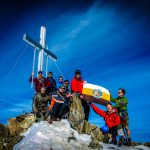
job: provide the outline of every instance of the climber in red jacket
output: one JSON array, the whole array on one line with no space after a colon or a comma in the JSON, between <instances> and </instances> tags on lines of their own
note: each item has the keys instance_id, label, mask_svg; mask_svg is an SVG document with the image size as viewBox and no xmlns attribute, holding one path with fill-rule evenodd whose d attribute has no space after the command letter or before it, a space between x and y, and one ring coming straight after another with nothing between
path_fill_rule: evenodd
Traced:
<instances>
[{"instance_id":1,"label":"climber in red jacket","mask_svg":"<svg viewBox=\"0 0 150 150\"><path fill-rule=\"evenodd\" d=\"M71 82L71 90L75 93L83 94L82 93L83 85L84 81L81 77L81 71L80 70L76 70L75 73L75 75Z\"/></svg>"},{"instance_id":2,"label":"climber in red jacket","mask_svg":"<svg viewBox=\"0 0 150 150\"><path fill-rule=\"evenodd\" d=\"M83 87L83 83L85 82L81 77L81 71L80 70L76 70L75 73L75 75L71 82L71 90L72 92L77 94L82 101L81 100L82 104L83 108L84 108L85 120L87 120L88 121L90 109L90 107L87 102L86 100L83 100L82 91Z\"/></svg>"},{"instance_id":3,"label":"climber in red jacket","mask_svg":"<svg viewBox=\"0 0 150 150\"><path fill-rule=\"evenodd\" d=\"M100 109L90 102L89 103L90 105L94 111L102 117L103 117L109 129L109 133L113 134L112 135L112 142L115 144L117 144L116 135L119 135L120 137L118 144L120 146L122 145L125 139L124 133L120 123L121 123L121 120L119 115L117 111L117 109L113 108L112 104L110 103L109 102L106 106L107 111L104 111Z\"/></svg>"}]
</instances>

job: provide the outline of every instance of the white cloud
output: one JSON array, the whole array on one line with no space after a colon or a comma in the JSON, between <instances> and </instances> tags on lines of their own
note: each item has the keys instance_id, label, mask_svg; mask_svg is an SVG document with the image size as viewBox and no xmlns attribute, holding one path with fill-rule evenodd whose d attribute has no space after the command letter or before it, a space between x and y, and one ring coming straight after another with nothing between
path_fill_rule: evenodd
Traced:
<instances>
[{"instance_id":1,"label":"white cloud","mask_svg":"<svg viewBox=\"0 0 150 150\"><path fill-rule=\"evenodd\" d=\"M87 20L79 20L79 23L77 23L76 27L67 34L66 37L67 38L71 39L77 36L89 23L89 19Z\"/></svg>"}]
</instances>

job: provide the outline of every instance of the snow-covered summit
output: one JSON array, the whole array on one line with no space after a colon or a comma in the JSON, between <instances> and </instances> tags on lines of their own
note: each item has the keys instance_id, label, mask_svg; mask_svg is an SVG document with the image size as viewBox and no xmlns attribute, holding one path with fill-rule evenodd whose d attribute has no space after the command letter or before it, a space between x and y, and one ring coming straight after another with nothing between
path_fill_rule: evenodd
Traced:
<instances>
[{"instance_id":1,"label":"snow-covered summit","mask_svg":"<svg viewBox=\"0 0 150 150\"><path fill-rule=\"evenodd\" d=\"M84 134L80 134L75 130L71 128L69 123L67 120L63 120L59 122L53 122L53 124L49 124L49 123L45 121L37 122L39 123L34 123L28 130L28 131L23 134L25 137L24 139L15 145L13 149L16 150L51 150L49 149L58 150L64 150L77 149L75 150L84 149L89 149L89 147L88 146L91 141L91 136L89 135Z\"/></svg>"},{"instance_id":2,"label":"snow-covered summit","mask_svg":"<svg viewBox=\"0 0 150 150\"><path fill-rule=\"evenodd\" d=\"M91 136L89 135L84 134L80 134L75 130L71 128L69 122L66 120L62 120L60 121L54 122L51 124L45 121L37 122L39 123L34 123L28 130L28 131L23 134L25 137L25 138L14 146L13 150L80 150L93 149L89 147L89 143L91 142ZM120 150L124 149L125 150L149 150L149 148L142 145L140 146L129 147L125 146L119 147L111 144L107 144L101 143L101 146L102 144L104 150L116 149Z\"/></svg>"}]
</instances>

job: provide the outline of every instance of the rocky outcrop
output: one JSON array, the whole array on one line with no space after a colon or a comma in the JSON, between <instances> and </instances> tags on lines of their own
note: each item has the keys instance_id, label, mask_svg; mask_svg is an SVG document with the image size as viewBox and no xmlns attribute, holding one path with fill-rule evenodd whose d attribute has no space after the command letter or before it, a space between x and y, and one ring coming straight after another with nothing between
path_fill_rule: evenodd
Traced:
<instances>
[{"instance_id":1,"label":"rocky outcrop","mask_svg":"<svg viewBox=\"0 0 150 150\"><path fill-rule=\"evenodd\" d=\"M25 132L35 121L35 118L33 114L27 114L25 115L21 115L15 118L12 118L8 120L8 125L6 125L0 124L0 150L9 150L13 149L13 146L21 140L23 139L23 136L21 136L21 133Z\"/></svg>"},{"instance_id":2,"label":"rocky outcrop","mask_svg":"<svg viewBox=\"0 0 150 150\"><path fill-rule=\"evenodd\" d=\"M76 96L78 95L74 95L73 98L72 102L70 107L69 118L68 118L70 123L72 127L80 133L82 133L84 126L84 120L85 122L84 117L85 119L84 111L81 104L81 100Z\"/></svg>"},{"instance_id":3,"label":"rocky outcrop","mask_svg":"<svg viewBox=\"0 0 150 150\"><path fill-rule=\"evenodd\" d=\"M91 135L92 141L89 146L93 148L99 148L103 147L98 143L103 140L103 135L99 128L95 125L91 125L89 122L84 119L85 118L84 113L83 107L82 106L81 101L76 94L75 96L74 94L73 98L72 105L71 103L69 117L69 121L73 129L77 130L79 133Z\"/></svg>"},{"instance_id":4,"label":"rocky outcrop","mask_svg":"<svg viewBox=\"0 0 150 150\"><path fill-rule=\"evenodd\" d=\"M15 136L20 134L24 132L35 122L35 118L34 114L28 114L24 115L21 115L15 118L12 118L8 120L8 127L9 129L10 135Z\"/></svg>"},{"instance_id":5,"label":"rocky outcrop","mask_svg":"<svg viewBox=\"0 0 150 150\"><path fill-rule=\"evenodd\" d=\"M23 137L19 135L14 136L10 135L9 129L8 126L7 126L0 124L0 150L11 150L15 144L19 142Z\"/></svg>"},{"instance_id":6,"label":"rocky outcrop","mask_svg":"<svg viewBox=\"0 0 150 150\"><path fill-rule=\"evenodd\" d=\"M138 142L131 142L131 146L133 146L144 145L142 143Z\"/></svg>"},{"instance_id":7,"label":"rocky outcrop","mask_svg":"<svg viewBox=\"0 0 150 150\"><path fill-rule=\"evenodd\" d=\"M145 146L149 147L150 149L150 142L145 142L144 145Z\"/></svg>"}]
</instances>

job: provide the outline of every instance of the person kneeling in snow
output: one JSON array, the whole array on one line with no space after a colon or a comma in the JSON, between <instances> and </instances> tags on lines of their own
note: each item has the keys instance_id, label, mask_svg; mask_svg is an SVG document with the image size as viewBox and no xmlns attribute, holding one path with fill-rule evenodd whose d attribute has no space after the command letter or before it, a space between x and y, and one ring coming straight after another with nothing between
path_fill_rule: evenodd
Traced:
<instances>
[{"instance_id":1,"label":"person kneeling in snow","mask_svg":"<svg viewBox=\"0 0 150 150\"><path fill-rule=\"evenodd\" d=\"M33 102L33 113L34 113L36 117L36 121L43 121L47 119L48 115L48 103L50 103L50 97L46 95L45 91L45 87L41 87L40 93L39 91L34 97Z\"/></svg>"},{"instance_id":2,"label":"person kneeling in snow","mask_svg":"<svg viewBox=\"0 0 150 150\"><path fill-rule=\"evenodd\" d=\"M94 111L102 117L103 117L109 129L109 133L112 134L112 142L113 144L117 144L116 136L119 135L120 139L119 138L118 146L121 146L123 143L125 138L123 130L120 123L121 123L120 118L120 117L117 112L117 109L114 109L111 103L108 103L106 106L107 111L106 112L100 109L90 102L89 103L90 105Z\"/></svg>"},{"instance_id":3,"label":"person kneeling in snow","mask_svg":"<svg viewBox=\"0 0 150 150\"><path fill-rule=\"evenodd\" d=\"M48 122L51 123L54 121L62 119L69 110L69 106L70 96L73 96L71 95L66 95L66 87L63 85L61 85L58 90L57 89L56 95L54 95L52 94L51 104L49 108L50 116L50 120L49 118Z\"/></svg>"}]
</instances>

